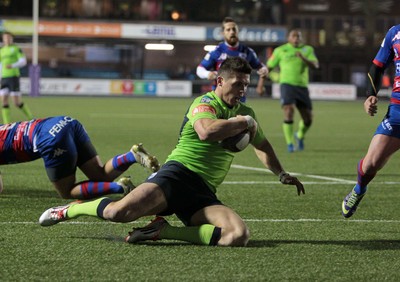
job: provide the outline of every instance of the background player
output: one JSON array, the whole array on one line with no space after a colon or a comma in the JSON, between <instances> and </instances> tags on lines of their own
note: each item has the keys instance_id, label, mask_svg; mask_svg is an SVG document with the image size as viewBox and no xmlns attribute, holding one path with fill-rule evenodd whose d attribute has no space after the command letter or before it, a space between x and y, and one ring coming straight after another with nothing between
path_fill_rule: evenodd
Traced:
<instances>
[{"instance_id":1,"label":"background player","mask_svg":"<svg viewBox=\"0 0 400 282\"><path fill-rule=\"evenodd\" d=\"M342 214L345 218L349 218L355 213L358 206L367 191L367 185L372 181L379 170L383 168L393 154L400 149L400 70L399 68L400 60L399 56L400 52L400 25L396 25L389 29L373 62L368 73L367 98L364 104L364 109L368 115L373 116L377 113L377 106L378 100L377 95L381 86L381 82L384 71L392 62L395 64L396 70L391 97L387 112L381 123L379 124L371 141L367 154L362 158L358 164L358 171L357 183L350 193L344 199L342 205Z\"/></svg>"},{"instance_id":2,"label":"background player","mask_svg":"<svg viewBox=\"0 0 400 282\"><path fill-rule=\"evenodd\" d=\"M196 73L200 78L205 79L212 80L216 83L217 73L222 62L229 57L240 57L247 60L253 69L256 69L258 74L265 76L268 71L265 65L261 63L253 49L239 42L238 34L239 30L238 26L232 18L226 17L222 23L222 33L224 38L224 42L222 42L212 51L206 54L206 55L196 69ZM241 101L245 101L245 97L243 97ZM215 89L216 84L212 88Z\"/></svg>"},{"instance_id":3,"label":"background player","mask_svg":"<svg viewBox=\"0 0 400 282\"><path fill-rule=\"evenodd\" d=\"M304 187L296 177L291 176L284 171L271 145L256 122L256 117L252 108L239 101L244 96L250 81L251 68L247 61L238 57L229 57L221 66L218 73L216 90L196 98L185 115L178 143L161 169L119 201L114 202L108 198L101 198L97 200L47 209L38 220L42 226L49 226L65 220L83 215L90 215L118 222L131 222L143 216L158 214L167 215L175 213L187 227L172 227L163 217L158 217L147 227L137 229L130 233L126 240L131 243L144 240L173 239L186 241L198 244L230 246L245 246L249 239L249 231L243 219L232 209L220 202L215 194L218 186L222 183L229 170L235 154L224 149L219 141L248 129L253 134L252 144L258 157L262 163L278 176L281 183L296 186L298 194L304 193Z\"/></svg>"},{"instance_id":4,"label":"background player","mask_svg":"<svg viewBox=\"0 0 400 282\"><path fill-rule=\"evenodd\" d=\"M280 71L279 78L281 97L281 102L284 118L282 128L289 153L295 150L294 144L295 138L297 141L297 150L304 150L304 141L305 135L311 125L313 120L312 109L312 102L309 95L308 85L309 81L309 68L315 69L319 69L319 63L312 46L302 44L302 36L300 30L294 29L288 33L288 43L275 48L272 55L267 62L267 66L270 71L279 66ZM297 108L301 116L296 134L294 136L294 117L295 107ZM263 86L266 76L261 75L256 91L260 94L263 92Z\"/></svg>"},{"instance_id":5,"label":"background player","mask_svg":"<svg viewBox=\"0 0 400 282\"><path fill-rule=\"evenodd\" d=\"M13 35L8 32L3 32L2 38L4 46L0 50L1 87L0 92L3 107L2 112L3 123L6 124L11 122L10 118L9 95L13 96L13 101L15 106L22 110L25 115L29 120L33 118L30 110L26 104L22 101L20 89L20 68L24 67L27 63L25 56L21 49L13 43Z\"/></svg>"},{"instance_id":6,"label":"background player","mask_svg":"<svg viewBox=\"0 0 400 282\"><path fill-rule=\"evenodd\" d=\"M133 164L137 162L154 172L160 168L156 158L148 154L141 144L133 146L131 150L124 154L115 156L103 165L83 126L79 121L67 116L58 116L48 118L0 125L0 165L27 162L42 158L49 178L62 198L88 199L107 194L120 193L127 193L134 187L129 178L123 177L116 183L112 181L119 176ZM77 183L75 174L78 167L90 180Z\"/></svg>"}]
</instances>

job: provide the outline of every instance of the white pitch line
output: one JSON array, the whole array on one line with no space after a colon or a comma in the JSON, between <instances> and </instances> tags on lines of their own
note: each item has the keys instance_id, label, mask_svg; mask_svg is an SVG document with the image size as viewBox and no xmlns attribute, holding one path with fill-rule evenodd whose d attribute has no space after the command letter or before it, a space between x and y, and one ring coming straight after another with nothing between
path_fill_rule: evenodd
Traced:
<instances>
[{"instance_id":1,"label":"white pitch line","mask_svg":"<svg viewBox=\"0 0 400 282\"><path fill-rule=\"evenodd\" d=\"M290 172L290 174L297 176L301 176L318 179L331 181L344 183L349 184L355 184L356 182L357 181L348 180L337 178L328 177L315 175L304 174L300 173ZM265 168L258 168L245 166L239 165L232 165L233 168L243 169L245 170L260 171L272 173L271 171Z\"/></svg>"},{"instance_id":2,"label":"white pitch line","mask_svg":"<svg viewBox=\"0 0 400 282\"><path fill-rule=\"evenodd\" d=\"M281 182L277 181L225 181L220 185L248 185L255 184L253 185L262 184L278 184ZM340 182L324 182L300 181L305 185L339 185L348 184L350 183ZM373 183L377 185L399 185L400 183L400 182L393 182L389 181L387 182L383 181L379 182L380 181L374 181ZM356 181L353 182L352 185L356 184Z\"/></svg>"},{"instance_id":3,"label":"white pitch line","mask_svg":"<svg viewBox=\"0 0 400 282\"><path fill-rule=\"evenodd\" d=\"M400 223L400 220L377 220L349 219L319 219L244 219L244 221L249 222L345 222L370 223Z\"/></svg>"},{"instance_id":4,"label":"white pitch line","mask_svg":"<svg viewBox=\"0 0 400 282\"><path fill-rule=\"evenodd\" d=\"M320 179L324 180L337 181L348 184L356 184L356 181L352 180L348 180L336 178L320 176L316 175L303 174L299 173L296 175L299 175L311 178Z\"/></svg>"},{"instance_id":5,"label":"white pitch line","mask_svg":"<svg viewBox=\"0 0 400 282\"><path fill-rule=\"evenodd\" d=\"M309 222L314 223L329 222L352 223L350 222L357 223L396 223L396 224L400 223L400 220L379 220L357 219L325 219L305 218L300 219L244 219L245 222L266 223L272 223L287 222L296 223ZM95 221L90 222L78 221L69 221L67 222L62 222L58 224L63 225L95 225L118 224L124 225L135 224L147 224L149 221L137 221L125 224L102 221L95 222ZM39 225L39 222L28 222L30 221L22 222L14 222L8 221L6 222L0 222L0 225ZM180 223L180 221L168 221L171 223Z\"/></svg>"},{"instance_id":6,"label":"white pitch line","mask_svg":"<svg viewBox=\"0 0 400 282\"><path fill-rule=\"evenodd\" d=\"M225 181L221 184L224 185L241 185L260 184L280 184L280 182L278 181ZM302 181L302 184L305 185L341 185L346 184L348 183L340 182L312 182ZM396 184L398 185L400 183L387 183L390 184ZM355 180L353 184L353 185L356 184Z\"/></svg>"},{"instance_id":7,"label":"white pitch line","mask_svg":"<svg viewBox=\"0 0 400 282\"><path fill-rule=\"evenodd\" d=\"M302 181L303 184L312 185L318 185L325 184L334 185L349 184L353 185L357 183L355 180L349 180L338 178L327 177L323 176L306 174L300 173L290 172L291 175L308 177L323 180L327 180L330 182L310 182ZM272 184L279 183L279 181L225 181L221 184L237 185L244 184ZM239 169L255 171L267 172L272 174L271 170L264 168L260 168L237 165L233 164L231 167ZM374 184L393 185L399 185L400 182L392 181L383 181L379 182L374 180Z\"/></svg>"},{"instance_id":8,"label":"white pitch line","mask_svg":"<svg viewBox=\"0 0 400 282\"><path fill-rule=\"evenodd\" d=\"M104 116L115 118L147 118L145 119L154 118L158 118L162 117L163 119L166 118L176 118L172 115L168 114L149 115L146 113L141 114L139 113L91 113L90 112L89 117L94 118L104 118Z\"/></svg>"}]
</instances>

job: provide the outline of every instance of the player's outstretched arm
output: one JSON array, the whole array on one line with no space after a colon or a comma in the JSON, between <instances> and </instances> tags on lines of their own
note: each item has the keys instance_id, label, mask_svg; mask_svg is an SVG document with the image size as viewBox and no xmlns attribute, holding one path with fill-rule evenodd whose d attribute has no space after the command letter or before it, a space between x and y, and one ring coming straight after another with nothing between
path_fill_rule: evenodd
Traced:
<instances>
[{"instance_id":1,"label":"player's outstretched arm","mask_svg":"<svg viewBox=\"0 0 400 282\"><path fill-rule=\"evenodd\" d=\"M267 139L266 139L254 148L257 156L264 165L269 169L276 175L279 176L279 180L282 184L289 185L296 185L298 195L305 194L305 190L303 185L296 177L292 176L284 170L279 161L271 145Z\"/></svg>"},{"instance_id":2,"label":"player's outstretched arm","mask_svg":"<svg viewBox=\"0 0 400 282\"><path fill-rule=\"evenodd\" d=\"M303 185L297 178L297 177L292 176L288 173L283 171L279 174L279 179L282 184L292 185L296 185L297 190L299 197L301 194L305 194L305 190Z\"/></svg>"}]
</instances>

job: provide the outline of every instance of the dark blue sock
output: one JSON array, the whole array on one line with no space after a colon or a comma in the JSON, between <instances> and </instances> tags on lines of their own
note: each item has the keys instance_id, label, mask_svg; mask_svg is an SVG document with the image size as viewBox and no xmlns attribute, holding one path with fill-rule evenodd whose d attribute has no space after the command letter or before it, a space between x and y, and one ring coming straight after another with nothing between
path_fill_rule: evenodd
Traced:
<instances>
[{"instance_id":1,"label":"dark blue sock","mask_svg":"<svg viewBox=\"0 0 400 282\"><path fill-rule=\"evenodd\" d=\"M354 190L357 194L361 195L359 194L364 194L367 190L367 186L361 186L358 184L356 184L354 188Z\"/></svg>"}]
</instances>

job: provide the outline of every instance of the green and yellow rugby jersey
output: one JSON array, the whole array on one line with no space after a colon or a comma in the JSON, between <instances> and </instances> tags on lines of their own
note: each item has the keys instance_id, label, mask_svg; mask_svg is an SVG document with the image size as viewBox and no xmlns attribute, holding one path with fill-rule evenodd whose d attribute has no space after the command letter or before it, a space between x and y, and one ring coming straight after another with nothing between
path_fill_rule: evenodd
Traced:
<instances>
[{"instance_id":1,"label":"green and yellow rugby jersey","mask_svg":"<svg viewBox=\"0 0 400 282\"><path fill-rule=\"evenodd\" d=\"M7 46L3 46L0 50L1 75L2 78L15 77L19 77L20 76L20 72L19 68L13 68L7 69L6 66L9 65L16 63L19 59L25 57L24 53L22 51L17 45L12 44Z\"/></svg>"},{"instance_id":2,"label":"green and yellow rugby jersey","mask_svg":"<svg viewBox=\"0 0 400 282\"><path fill-rule=\"evenodd\" d=\"M249 115L256 119L253 109L241 102L233 108L229 108L213 91L205 94L195 99L192 103L185 115L178 143L176 147L168 157L166 161L175 161L179 162L192 171L200 175L214 193L216 192L216 187L222 183L226 176L229 170L235 154L222 148L219 142L215 141L201 141L198 136L193 126L196 121L203 118L218 119L227 119L241 115ZM258 130L252 144L258 144L265 139L262 129L258 126Z\"/></svg>"},{"instance_id":3,"label":"green and yellow rugby jersey","mask_svg":"<svg viewBox=\"0 0 400 282\"><path fill-rule=\"evenodd\" d=\"M272 56L268 59L267 63L267 67L271 69L276 68L279 64L280 72L279 79L279 83L283 83L295 86L307 87L309 82L309 68L305 62L300 58L296 56L296 52L301 52L305 58L309 60L314 62L319 61L315 55L313 47L306 45L300 45L299 47L295 47L289 43L287 43L274 49Z\"/></svg>"}]
</instances>

